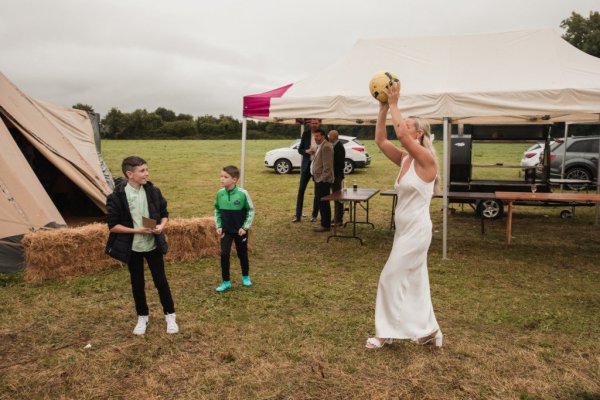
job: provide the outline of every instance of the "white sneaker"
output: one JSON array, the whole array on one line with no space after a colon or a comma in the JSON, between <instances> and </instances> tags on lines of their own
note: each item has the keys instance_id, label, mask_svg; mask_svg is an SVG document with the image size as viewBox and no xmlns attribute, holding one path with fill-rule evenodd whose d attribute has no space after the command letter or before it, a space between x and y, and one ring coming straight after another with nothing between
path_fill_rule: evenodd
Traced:
<instances>
[{"instance_id":1,"label":"white sneaker","mask_svg":"<svg viewBox=\"0 0 600 400\"><path fill-rule=\"evenodd\" d=\"M148 316L138 316L138 321L133 331L134 336L135 335L141 335L145 334L148 323Z\"/></svg>"},{"instance_id":2,"label":"white sneaker","mask_svg":"<svg viewBox=\"0 0 600 400\"><path fill-rule=\"evenodd\" d=\"M170 313L172 314L167 314L165 315L165 319L167 324L167 328L166 332L170 334L174 334L179 332L179 328L176 322L176 314L174 313Z\"/></svg>"}]
</instances>

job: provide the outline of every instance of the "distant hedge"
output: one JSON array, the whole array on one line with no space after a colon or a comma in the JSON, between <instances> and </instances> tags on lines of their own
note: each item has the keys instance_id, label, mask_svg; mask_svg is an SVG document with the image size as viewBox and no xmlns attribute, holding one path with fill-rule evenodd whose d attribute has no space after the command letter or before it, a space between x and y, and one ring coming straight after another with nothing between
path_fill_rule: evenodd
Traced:
<instances>
[{"instance_id":1,"label":"distant hedge","mask_svg":"<svg viewBox=\"0 0 600 400\"><path fill-rule=\"evenodd\" d=\"M160 107L151 113L144 109L138 109L130 113L123 112L113 107L101 121L100 131L102 138L113 139L239 139L241 136L242 122L230 116L222 115L218 117L206 115L195 118L188 114L177 114L173 111ZM247 139L266 139L299 138L301 128L297 125L289 125L247 120ZM342 134L368 139L374 137L374 126L327 126L323 125L324 130L336 129Z\"/></svg>"}]
</instances>

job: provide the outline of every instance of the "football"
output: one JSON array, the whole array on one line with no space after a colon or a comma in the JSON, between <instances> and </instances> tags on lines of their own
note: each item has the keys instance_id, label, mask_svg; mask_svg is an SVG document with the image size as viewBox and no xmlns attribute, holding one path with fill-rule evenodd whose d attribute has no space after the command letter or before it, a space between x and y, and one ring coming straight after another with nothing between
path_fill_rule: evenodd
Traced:
<instances>
[{"instance_id":1,"label":"football","mask_svg":"<svg viewBox=\"0 0 600 400\"><path fill-rule=\"evenodd\" d=\"M387 93L383 90L386 88L390 88L393 83L398 83L400 86L400 81L396 74L391 72L387 72L383 71L375 74L370 81L369 86L370 92L372 96L376 99L381 102L387 102L388 98Z\"/></svg>"}]
</instances>

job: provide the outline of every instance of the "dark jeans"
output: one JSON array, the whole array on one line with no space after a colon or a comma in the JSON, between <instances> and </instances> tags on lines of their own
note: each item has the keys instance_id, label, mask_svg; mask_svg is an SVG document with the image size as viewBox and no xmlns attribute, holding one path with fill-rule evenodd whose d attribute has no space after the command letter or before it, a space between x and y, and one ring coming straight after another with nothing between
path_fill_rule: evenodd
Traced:
<instances>
[{"instance_id":1,"label":"dark jeans","mask_svg":"<svg viewBox=\"0 0 600 400\"><path fill-rule=\"evenodd\" d=\"M302 215L302 211L305 191L308 184L311 179L310 168L310 164L309 167L304 170L301 170L300 176L300 180L297 198L296 211L295 218L301 219ZM315 194L313 201L312 217L316 218L318 213L319 207L319 202L317 197Z\"/></svg>"},{"instance_id":2,"label":"dark jeans","mask_svg":"<svg viewBox=\"0 0 600 400\"><path fill-rule=\"evenodd\" d=\"M241 266L243 276L249 276L248 241L248 234L241 236L237 234L223 233L221 239L221 261L222 281L230 281L230 254L232 242L235 241L236 250Z\"/></svg>"},{"instance_id":3,"label":"dark jeans","mask_svg":"<svg viewBox=\"0 0 600 400\"><path fill-rule=\"evenodd\" d=\"M323 182L315 182L315 191L316 195L320 202L321 226L327 228L331 228L331 209L329 201L320 201L321 198L330 194L331 188L331 183Z\"/></svg>"},{"instance_id":4,"label":"dark jeans","mask_svg":"<svg viewBox=\"0 0 600 400\"><path fill-rule=\"evenodd\" d=\"M132 251L130 260L128 264L131 280L132 290L137 314L146 317L149 313L145 292L145 285L143 261L145 257L148 264L153 280L155 286L158 291L164 314L174 313L175 309L169 285L166 276L164 266L163 254L157 248L149 252L138 252Z\"/></svg>"},{"instance_id":5,"label":"dark jeans","mask_svg":"<svg viewBox=\"0 0 600 400\"><path fill-rule=\"evenodd\" d=\"M341 202L336 201L334 207L334 221L337 222L343 222L344 206L342 202ZM335 179L334 183L332 185L332 192L340 191L342 188L342 183L343 179L337 180L339 179Z\"/></svg>"}]
</instances>

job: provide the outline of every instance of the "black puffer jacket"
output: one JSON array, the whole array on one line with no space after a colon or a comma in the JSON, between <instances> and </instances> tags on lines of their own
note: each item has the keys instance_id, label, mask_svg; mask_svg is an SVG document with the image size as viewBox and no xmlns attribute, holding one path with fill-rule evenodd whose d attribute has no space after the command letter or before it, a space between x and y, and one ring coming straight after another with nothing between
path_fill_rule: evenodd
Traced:
<instances>
[{"instance_id":1,"label":"black puffer jacket","mask_svg":"<svg viewBox=\"0 0 600 400\"><path fill-rule=\"evenodd\" d=\"M115 188L112 194L107 197L107 222L109 229L119 224L133 229L133 222L128 203L125 191L126 181L121 181ZM128 263L132 252L133 234L115 233L110 232L105 251L108 255L122 262ZM150 181L143 185L145 190L148 202L149 217L155 220L159 224L162 218L168 218L167 203L165 199L158 188L154 186ZM164 254L169 249L163 232L159 235L155 236L157 248Z\"/></svg>"}]
</instances>

